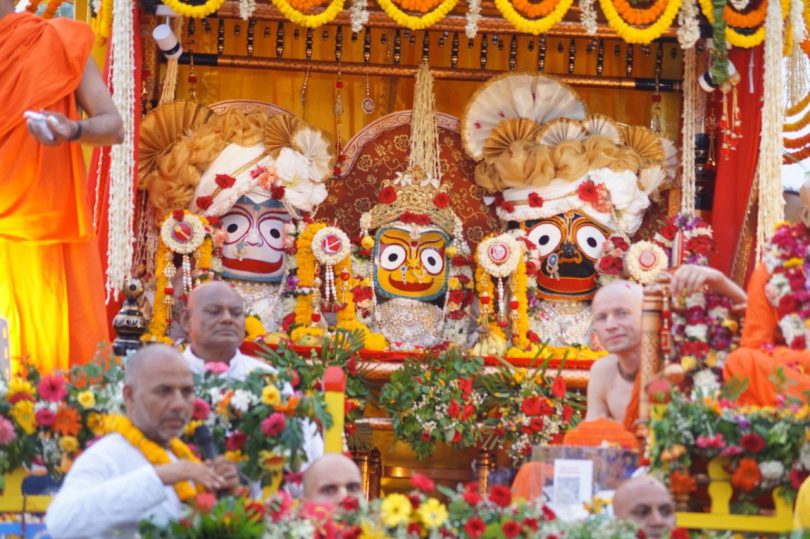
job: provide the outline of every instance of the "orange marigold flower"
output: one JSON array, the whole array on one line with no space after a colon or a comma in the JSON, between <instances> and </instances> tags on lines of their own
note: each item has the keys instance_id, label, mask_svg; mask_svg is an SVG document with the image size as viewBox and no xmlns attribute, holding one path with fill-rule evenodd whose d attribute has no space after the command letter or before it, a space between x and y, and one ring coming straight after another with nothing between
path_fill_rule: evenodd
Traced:
<instances>
[{"instance_id":1,"label":"orange marigold flower","mask_svg":"<svg viewBox=\"0 0 810 539\"><path fill-rule=\"evenodd\" d=\"M81 419L77 410L62 403L58 408L54 422L52 427L55 432L64 436L77 436L81 429Z\"/></svg>"},{"instance_id":2,"label":"orange marigold flower","mask_svg":"<svg viewBox=\"0 0 810 539\"><path fill-rule=\"evenodd\" d=\"M670 476L670 489L673 494L688 494L696 490L696 481L689 473L676 470Z\"/></svg>"},{"instance_id":3,"label":"orange marigold flower","mask_svg":"<svg viewBox=\"0 0 810 539\"><path fill-rule=\"evenodd\" d=\"M761 474L756 460L749 458L741 458L737 468L734 472L731 479L732 485L747 492L754 490L761 481Z\"/></svg>"}]
</instances>

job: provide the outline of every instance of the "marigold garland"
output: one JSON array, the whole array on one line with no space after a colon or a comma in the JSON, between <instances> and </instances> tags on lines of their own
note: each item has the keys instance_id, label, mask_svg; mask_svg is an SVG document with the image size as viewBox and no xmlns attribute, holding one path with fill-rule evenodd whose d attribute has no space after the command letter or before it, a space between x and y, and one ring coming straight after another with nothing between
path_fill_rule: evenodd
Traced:
<instances>
[{"instance_id":1,"label":"marigold garland","mask_svg":"<svg viewBox=\"0 0 810 539\"><path fill-rule=\"evenodd\" d=\"M810 103L810 93L809 93L798 102L793 105L789 107L785 110L785 116L791 116L795 115L804 110L806 106ZM810 40L807 41L810 42Z\"/></svg>"},{"instance_id":2,"label":"marigold garland","mask_svg":"<svg viewBox=\"0 0 810 539\"><path fill-rule=\"evenodd\" d=\"M799 131L805 128L810 122L810 109L800 119L794 122L783 124L783 132L790 132Z\"/></svg>"},{"instance_id":3,"label":"marigold garland","mask_svg":"<svg viewBox=\"0 0 810 539\"><path fill-rule=\"evenodd\" d=\"M509 0L495 0L496 6L503 16L519 31L536 35L546 32L553 26L561 21L570 8L574 0L561 0L554 9L548 16L534 20L525 18L519 13L515 9Z\"/></svg>"},{"instance_id":4,"label":"marigold garland","mask_svg":"<svg viewBox=\"0 0 810 539\"><path fill-rule=\"evenodd\" d=\"M801 137L796 139L792 139L784 138L784 144L785 148L796 149L800 149L809 144L810 142L810 132Z\"/></svg>"},{"instance_id":5,"label":"marigold garland","mask_svg":"<svg viewBox=\"0 0 810 539\"><path fill-rule=\"evenodd\" d=\"M514 285L513 293L516 297L518 303L516 325L516 334L512 336L513 344L517 347L524 350L530 347L531 343L527 336L529 329L528 306L527 289L528 291L528 278L526 274L526 267L525 258L522 256L515 273L512 277L512 281Z\"/></svg>"},{"instance_id":6,"label":"marigold garland","mask_svg":"<svg viewBox=\"0 0 810 539\"><path fill-rule=\"evenodd\" d=\"M299 289L307 289L311 291L299 295L296 300L295 315L295 322L304 327L309 327L312 323L312 294L311 290L314 286L315 280L315 272L316 262L313 254L311 248L312 241L314 236L318 231L327 225L323 223L315 223L310 225L298 236L297 241L296 259L298 264L297 276Z\"/></svg>"},{"instance_id":7,"label":"marigold garland","mask_svg":"<svg viewBox=\"0 0 810 539\"><path fill-rule=\"evenodd\" d=\"M797 152L789 153L785 153L783 157L783 164L789 165L797 162L802 161L810 156L810 146L809 146Z\"/></svg>"},{"instance_id":8,"label":"marigold garland","mask_svg":"<svg viewBox=\"0 0 810 539\"><path fill-rule=\"evenodd\" d=\"M625 41L629 43L649 44L654 40L659 38L672 24L680 9L682 0L672 0L667 3L666 8L661 16L656 22L645 28L637 28L624 21L617 11L612 0L600 0L600 5L610 27ZM702 3L707 0L701 0Z\"/></svg>"},{"instance_id":9,"label":"marigold garland","mask_svg":"<svg viewBox=\"0 0 810 539\"><path fill-rule=\"evenodd\" d=\"M732 4L727 4L724 13L724 18L729 25L739 28L755 28L760 26L764 23L767 10L768 0L761 0L756 8L746 13L741 13L733 8Z\"/></svg>"},{"instance_id":10,"label":"marigold garland","mask_svg":"<svg viewBox=\"0 0 810 539\"><path fill-rule=\"evenodd\" d=\"M550 13L557 7L559 0L542 0L538 3L535 3L529 0L513 0L512 2L514 6L520 13L529 18L533 19L546 16Z\"/></svg>"},{"instance_id":11,"label":"marigold garland","mask_svg":"<svg viewBox=\"0 0 810 539\"><path fill-rule=\"evenodd\" d=\"M728 23L726 30L726 39L731 45L742 48L752 48L758 46L764 41L765 35L765 27L763 23L751 34L744 34L739 32L731 26L746 28L754 28L738 24L734 24L729 20L728 15L729 6L726 6L724 18ZM714 24L715 19L711 0L699 0L702 11L710 23ZM780 0L782 4L783 14L789 13L789 0ZM763 0L762 3L767 9L767 0ZM747 19L743 19L744 24L748 23ZM738 19L734 20L739 23Z\"/></svg>"},{"instance_id":12,"label":"marigold garland","mask_svg":"<svg viewBox=\"0 0 810 539\"><path fill-rule=\"evenodd\" d=\"M398 0L397 3L402 9L410 11L418 11L416 12L426 13L436 8L441 2L441 0Z\"/></svg>"},{"instance_id":13,"label":"marigold garland","mask_svg":"<svg viewBox=\"0 0 810 539\"><path fill-rule=\"evenodd\" d=\"M614 4L619 15L627 22L636 26L641 26L650 24L657 20L665 10L668 0L656 0L655 3L647 8L636 8L629 4L628 0L611 0Z\"/></svg>"},{"instance_id":14,"label":"marigold garland","mask_svg":"<svg viewBox=\"0 0 810 539\"><path fill-rule=\"evenodd\" d=\"M475 276L476 290L478 294L480 304L494 305L494 284L490 276L483 268L480 264L476 264ZM505 339L505 335L503 331L494 320L490 320L488 327L490 331ZM486 304L481 300L482 296L489 298ZM493 237L491 234L481 240Z\"/></svg>"},{"instance_id":15,"label":"marigold garland","mask_svg":"<svg viewBox=\"0 0 810 539\"><path fill-rule=\"evenodd\" d=\"M172 462L166 450L147 438L127 417L120 415L110 415L105 418L105 430L107 434L114 433L120 434L124 439L141 452L150 464L157 466L168 464ZM178 460L187 460L197 463L201 462L194 455L187 445L176 437L169 442L169 448ZM174 489L181 501L186 502L194 498L199 490L190 481L182 481L174 484Z\"/></svg>"},{"instance_id":16,"label":"marigold garland","mask_svg":"<svg viewBox=\"0 0 810 539\"><path fill-rule=\"evenodd\" d=\"M315 15L308 15L296 9L286 0L272 0L273 4L281 11L284 16L292 22L301 26L311 28L315 28L331 22L343 9L345 0L332 0L325 10Z\"/></svg>"},{"instance_id":17,"label":"marigold garland","mask_svg":"<svg viewBox=\"0 0 810 539\"><path fill-rule=\"evenodd\" d=\"M225 0L207 0L203 5L195 5L186 3L181 0L164 0L166 5L179 15L192 18L203 18L216 12L223 4Z\"/></svg>"},{"instance_id":18,"label":"marigold garland","mask_svg":"<svg viewBox=\"0 0 810 539\"><path fill-rule=\"evenodd\" d=\"M306 12L320 7L324 5L327 0L288 0L291 6L299 11Z\"/></svg>"},{"instance_id":19,"label":"marigold garland","mask_svg":"<svg viewBox=\"0 0 810 539\"><path fill-rule=\"evenodd\" d=\"M399 25L414 30L418 30L426 28L436 23L447 15L457 4L459 0L444 0L432 11L420 17L409 15L403 11L390 0L377 0L381 8Z\"/></svg>"}]
</instances>

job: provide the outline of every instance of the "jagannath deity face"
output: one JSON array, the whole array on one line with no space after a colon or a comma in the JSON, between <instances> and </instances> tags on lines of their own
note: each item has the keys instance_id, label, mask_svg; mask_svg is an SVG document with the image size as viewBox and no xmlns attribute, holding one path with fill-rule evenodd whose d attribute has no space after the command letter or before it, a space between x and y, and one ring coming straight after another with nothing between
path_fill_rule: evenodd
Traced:
<instances>
[{"instance_id":1,"label":"jagannath deity face","mask_svg":"<svg viewBox=\"0 0 810 539\"><path fill-rule=\"evenodd\" d=\"M525 231L527 239L532 242L537 253L540 264L536 277L539 292L542 297L553 299L587 300L592 298L597 286L596 264L601 254L603 244L610 231L583 214L572 211L545 219L527 221L520 224Z\"/></svg>"},{"instance_id":2,"label":"jagannath deity face","mask_svg":"<svg viewBox=\"0 0 810 539\"><path fill-rule=\"evenodd\" d=\"M387 298L410 298L425 301L433 301L445 293L447 281L447 271L446 248L449 242L449 236L438 230L429 230L413 233L409 230L395 226L380 228L376 234L374 252L374 282L378 293Z\"/></svg>"},{"instance_id":3,"label":"jagannath deity face","mask_svg":"<svg viewBox=\"0 0 810 539\"><path fill-rule=\"evenodd\" d=\"M228 234L222 248L223 277L228 278L265 282L278 282L282 278L286 256L284 249L285 237L285 224L292 219L279 201L269 199L259 203L253 201L244 195L222 218L222 229Z\"/></svg>"}]
</instances>

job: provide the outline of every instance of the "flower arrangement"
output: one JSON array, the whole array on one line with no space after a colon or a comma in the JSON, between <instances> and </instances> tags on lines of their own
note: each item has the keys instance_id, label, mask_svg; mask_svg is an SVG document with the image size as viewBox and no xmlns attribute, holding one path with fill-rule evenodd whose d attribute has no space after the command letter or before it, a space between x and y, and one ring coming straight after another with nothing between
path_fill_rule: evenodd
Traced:
<instances>
[{"instance_id":1,"label":"flower arrangement","mask_svg":"<svg viewBox=\"0 0 810 539\"><path fill-rule=\"evenodd\" d=\"M474 446L479 442L481 434L478 424L484 413L486 397L484 393L474 388L474 381L483 373L483 359L479 357L465 358L457 349L450 349L437 357L420 360L408 359L399 371L392 374L390 381L381 390L378 403L391 417L396 438L407 443L420 459L432 454L438 442L444 442L458 448Z\"/></svg>"},{"instance_id":2,"label":"flower arrangement","mask_svg":"<svg viewBox=\"0 0 810 539\"><path fill-rule=\"evenodd\" d=\"M367 368L357 360L356 354L363 346L363 335L359 332L348 332L339 329L332 338L323 338L319 352L313 349L309 356L300 355L282 343L277 349L265 348L259 355L278 369L281 377L287 380L295 390L320 391L323 375L327 367L334 366L340 367L346 374L345 429L349 447L353 449L364 448L365 438L358 433L357 422L363 415L367 401L371 395L365 379Z\"/></svg>"},{"instance_id":3,"label":"flower arrangement","mask_svg":"<svg viewBox=\"0 0 810 539\"><path fill-rule=\"evenodd\" d=\"M810 445L808 423L810 408L806 404L792 403L782 400L780 407L738 407L721 395L706 396L697 390L694 401L679 393L674 394L660 416L652 419L653 443L650 452L652 467L664 475L675 495L687 495L696 490L692 467L696 458L711 459L717 457L724 458L734 486L742 503L739 509L746 510L745 502L778 486L787 498L792 500L797 490L810 471Z\"/></svg>"},{"instance_id":4,"label":"flower arrangement","mask_svg":"<svg viewBox=\"0 0 810 539\"><path fill-rule=\"evenodd\" d=\"M532 446L560 441L566 429L577 425L579 417L574 411L583 409L582 396L567 391L566 384L559 371L554 375L548 372L548 358L538 365L527 369L514 367L504 360L496 372L480 377L481 384L491 398L492 408L484 422L489 432L484 446L488 448L506 448L514 464L519 465L531 455Z\"/></svg>"},{"instance_id":5,"label":"flower arrangement","mask_svg":"<svg viewBox=\"0 0 810 539\"><path fill-rule=\"evenodd\" d=\"M185 516L178 521L162 528L149 521L141 522L139 536L145 539L196 539L209 537L251 539L260 539L265 536L265 509L262 503L243 496L237 497L228 497L218 500L214 494L205 492L197 494L192 503L188 505Z\"/></svg>"},{"instance_id":6,"label":"flower arrangement","mask_svg":"<svg viewBox=\"0 0 810 539\"><path fill-rule=\"evenodd\" d=\"M778 325L785 343L788 347L798 350L808 349L808 337L810 314L810 291L807 286L807 279L810 272L810 231L803 223L793 225L782 225L776 231L765 253L764 262L770 274L770 278L765 287L765 294L770 304L777 310L779 318Z\"/></svg>"},{"instance_id":7,"label":"flower arrangement","mask_svg":"<svg viewBox=\"0 0 810 539\"><path fill-rule=\"evenodd\" d=\"M247 476L261 481L263 485L271 485L280 480L282 465L297 471L304 460L304 420L311 419L328 428L332 423L322 394L310 392L294 392L282 376L262 371L254 371L243 381L222 378L219 373L228 368L223 364L208 364L203 375L196 380L197 391L200 396L195 403L192 419L186 427L184 439L193 444L195 429L202 424L208 426L220 453L237 463Z\"/></svg>"}]
</instances>

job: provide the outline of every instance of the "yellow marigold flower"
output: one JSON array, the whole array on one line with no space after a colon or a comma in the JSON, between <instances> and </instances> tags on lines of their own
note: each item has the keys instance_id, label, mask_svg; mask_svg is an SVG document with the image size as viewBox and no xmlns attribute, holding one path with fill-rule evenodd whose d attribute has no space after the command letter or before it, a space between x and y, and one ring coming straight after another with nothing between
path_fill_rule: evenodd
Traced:
<instances>
[{"instance_id":1,"label":"yellow marigold flower","mask_svg":"<svg viewBox=\"0 0 810 539\"><path fill-rule=\"evenodd\" d=\"M401 494L391 494L384 499L380 507L380 514L382 522L386 527L391 528L395 527L399 525L408 523L412 511L412 507L408 498Z\"/></svg>"},{"instance_id":2,"label":"yellow marigold flower","mask_svg":"<svg viewBox=\"0 0 810 539\"><path fill-rule=\"evenodd\" d=\"M23 430L26 434L31 435L36 431L36 421L33 401L25 400L21 400L14 404L10 412L11 416L15 421Z\"/></svg>"},{"instance_id":3,"label":"yellow marigold flower","mask_svg":"<svg viewBox=\"0 0 810 539\"><path fill-rule=\"evenodd\" d=\"M94 407L96 403L95 397L92 391L87 390L82 392L77 395L77 400L84 409L88 409Z\"/></svg>"},{"instance_id":4,"label":"yellow marigold flower","mask_svg":"<svg viewBox=\"0 0 810 539\"><path fill-rule=\"evenodd\" d=\"M247 340L253 340L267 333L262 323L259 318L254 316L250 316L245 319L245 328L247 335Z\"/></svg>"},{"instance_id":5,"label":"yellow marigold flower","mask_svg":"<svg viewBox=\"0 0 810 539\"><path fill-rule=\"evenodd\" d=\"M279 389L273 385L268 385L263 388L261 398L261 402L271 407L280 404L281 397Z\"/></svg>"},{"instance_id":6,"label":"yellow marigold flower","mask_svg":"<svg viewBox=\"0 0 810 539\"><path fill-rule=\"evenodd\" d=\"M732 319L727 319L722 322L722 327L726 328L735 333L739 330L739 325L737 321Z\"/></svg>"},{"instance_id":7,"label":"yellow marigold flower","mask_svg":"<svg viewBox=\"0 0 810 539\"><path fill-rule=\"evenodd\" d=\"M366 235L362 238L361 243L361 247L364 249L369 250L373 248L374 246L374 240L370 235Z\"/></svg>"},{"instance_id":8,"label":"yellow marigold flower","mask_svg":"<svg viewBox=\"0 0 810 539\"><path fill-rule=\"evenodd\" d=\"M684 356L681 360L681 365L684 370L688 372L694 370L697 366L697 359L692 356Z\"/></svg>"},{"instance_id":9,"label":"yellow marigold flower","mask_svg":"<svg viewBox=\"0 0 810 539\"><path fill-rule=\"evenodd\" d=\"M785 262L784 265L785 267L790 268L798 267L802 266L804 262L802 258L794 257Z\"/></svg>"},{"instance_id":10,"label":"yellow marigold flower","mask_svg":"<svg viewBox=\"0 0 810 539\"><path fill-rule=\"evenodd\" d=\"M248 459L243 455L241 449L236 451L226 451L223 456L228 460L235 463L239 463Z\"/></svg>"},{"instance_id":11,"label":"yellow marigold flower","mask_svg":"<svg viewBox=\"0 0 810 539\"><path fill-rule=\"evenodd\" d=\"M425 526L427 528L432 530L440 527L448 519L448 512L445 506L435 498L431 498L421 504L417 510L417 513L421 521Z\"/></svg>"},{"instance_id":12,"label":"yellow marigold flower","mask_svg":"<svg viewBox=\"0 0 810 539\"><path fill-rule=\"evenodd\" d=\"M31 395L35 395L35 390L32 384L23 378L17 377L13 377L10 381L8 385L7 394L7 398L10 398L15 395L21 393Z\"/></svg>"},{"instance_id":13,"label":"yellow marigold flower","mask_svg":"<svg viewBox=\"0 0 810 539\"><path fill-rule=\"evenodd\" d=\"M458 250L455 246L450 246L445 251L447 256L451 258L457 255L458 254Z\"/></svg>"},{"instance_id":14,"label":"yellow marigold flower","mask_svg":"<svg viewBox=\"0 0 810 539\"><path fill-rule=\"evenodd\" d=\"M523 382L526 378L527 372L525 368L517 368L512 370L512 376L514 381L519 384Z\"/></svg>"},{"instance_id":15,"label":"yellow marigold flower","mask_svg":"<svg viewBox=\"0 0 810 539\"><path fill-rule=\"evenodd\" d=\"M95 412L91 412L87 418L87 426L90 431L96 436L101 436L104 432L104 417L102 414Z\"/></svg>"},{"instance_id":16,"label":"yellow marigold flower","mask_svg":"<svg viewBox=\"0 0 810 539\"><path fill-rule=\"evenodd\" d=\"M202 421L196 420L191 420L186 426L184 430L185 436L189 437L193 437L195 432L196 428L202 424Z\"/></svg>"},{"instance_id":17,"label":"yellow marigold flower","mask_svg":"<svg viewBox=\"0 0 810 539\"><path fill-rule=\"evenodd\" d=\"M361 531L360 539L386 539L385 531L379 528L367 520L360 523Z\"/></svg>"},{"instance_id":18,"label":"yellow marigold flower","mask_svg":"<svg viewBox=\"0 0 810 539\"><path fill-rule=\"evenodd\" d=\"M71 436L62 436L59 441L59 446L65 453L71 454L77 451L79 447L79 442L75 437Z\"/></svg>"},{"instance_id":19,"label":"yellow marigold flower","mask_svg":"<svg viewBox=\"0 0 810 539\"><path fill-rule=\"evenodd\" d=\"M715 350L710 350L707 355L705 362L707 367L713 368L716 366L717 362L717 355Z\"/></svg>"}]
</instances>

